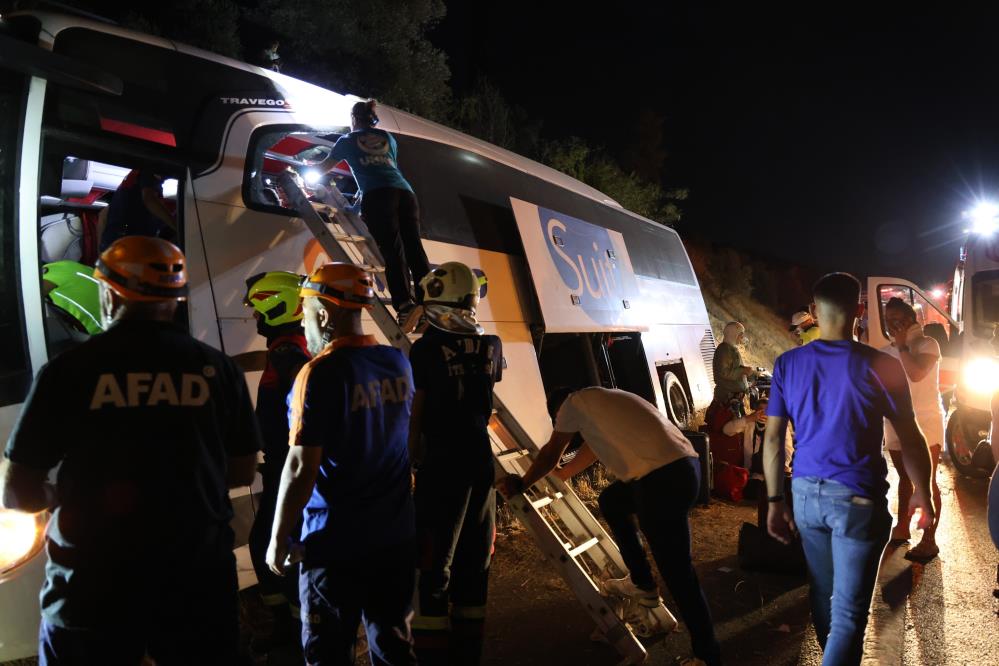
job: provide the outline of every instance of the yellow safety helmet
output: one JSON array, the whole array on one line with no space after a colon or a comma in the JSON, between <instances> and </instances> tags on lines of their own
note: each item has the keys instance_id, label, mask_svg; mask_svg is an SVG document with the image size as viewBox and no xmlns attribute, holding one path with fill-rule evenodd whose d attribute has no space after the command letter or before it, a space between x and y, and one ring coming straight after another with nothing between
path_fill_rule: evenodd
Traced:
<instances>
[{"instance_id":1,"label":"yellow safety helmet","mask_svg":"<svg viewBox=\"0 0 999 666\"><path fill-rule=\"evenodd\" d=\"M247 291L244 297L244 304L252 308L262 316L265 324L275 327L300 321L303 316L300 293L300 288L304 277L298 274L285 271L271 271L255 275L246 280Z\"/></svg>"}]
</instances>

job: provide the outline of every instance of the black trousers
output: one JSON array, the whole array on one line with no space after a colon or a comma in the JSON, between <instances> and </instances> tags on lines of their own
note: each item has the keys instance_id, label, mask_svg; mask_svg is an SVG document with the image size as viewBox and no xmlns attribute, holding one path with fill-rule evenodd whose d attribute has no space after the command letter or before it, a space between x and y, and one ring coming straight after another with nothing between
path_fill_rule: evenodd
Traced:
<instances>
[{"instance_id":1,"label":"black trousers","mask_svg":"<svg viewBox=\"0 0 999 666\"><path fill-rule=\"evenodd\" d=\"M163 578L151 587L139 581L136 586L136 597L130 607L121 609L123 618L91 629L66 629L42 620L39 638L39 665L44 666L90 664L135 666L147 652L161 666L213 665L226 666L245 663L239 655L237 576L234 556L230 550L212 561L165 562L160 566L152 565L144 572L116 572L118 576L154 576Z\"/></svg>"},{"instance_id":2,"label":"black trousers","mask_svg":"<svg viewBox=\"0 0 999 666\"><path fill-rule=\"evenodd\" d=\"M374 666L416 665L410 626L415 579L415 553L412 541L348 559L337 559L319 567L303 568L299 578L303 625L302 632L304 657L310 666L351 665L355 663L356 643L359 624L364 622L371 662Z\"/></svg>"},{"instance_id":3,"label":"black trousers","mask_svg":"<svg viewBox=\"0 0 999 666\"><path fill-rule=\"evenodd\" d=\"M265 452L265 461L262 467L262 491L258 498L259 503L249 535L248 543L251 559L258 582L258 590L265 605L273 606L289 603L297 608L299 591L298 580L298 565L289 568L284 577L275 575L266 564L265 558L270 539L276 508L278 490L288 448L286 445L280 450L269 450Z\"/></svg>"},{"instance_id":4,"label":"black trousers","mask_svg":"<svg viewBox=\"0 0 999 666\"><path fill-rule=\"evenodd\" d=\"M696 458L685 457L657 469L632 482L616 481L606 488L599 497L600 508L617 542L634 584L646 590L657 587L638 532L639 527L648 544L660 572L690 633L694 655L711 665L720 664L720 649L715 635L709 608L692 563L689 512L696 501L700 482L700 467Z\"/></svg>"},{"instance_id":5,"label":"black trousers","mask_svg":"<svg viewBox=\"0 0 999 666\"><path fill-rule=\"evenodd\" d=\"M418 610L413 625L420 664L477 664L481 660L489 573L495 537L496 504L492 461L484 459L472 464L428 460L417 474L415 500L419 554Z\"/></svg>"},{"instance_id":6,"label":"black trousers","mask_svg":"<svg viewBox=\"0 0 999 666\"><path fill-rule=\"evenodd\" d=\"M420 280L431 270L420 236L420 216L418 200L411 191L395 188L381 188L362 194L362 216L378 246L385 262L385 275L393 306L396 310L407 302L422 302L422 290L419 285ZM410 278L414 286L410 288Z\"/></svg>"}]
</instances>

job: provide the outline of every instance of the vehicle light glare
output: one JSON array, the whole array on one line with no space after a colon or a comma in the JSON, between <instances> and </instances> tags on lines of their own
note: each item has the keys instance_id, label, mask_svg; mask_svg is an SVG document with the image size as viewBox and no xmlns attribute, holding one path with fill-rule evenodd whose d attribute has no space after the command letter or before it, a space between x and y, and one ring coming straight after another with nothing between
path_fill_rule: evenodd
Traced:
<instances>
[{"instance_id":1,"label":"vehicle light glare","mask_svg":"<svg viewBox=\"0 0 999 666\"><path fill-rule=\"evenodd\" d=\"M999 214L999 206L990 201L981 201L973 209L966 214L972 223L971 229L973 233L983 235L988 235L993 233L999 229L999 223L996 219Z\"/></svg>"},{"instance_id":2,"label":"vehicle light glare","mask_svg":"<svg viewBox=\"0 0 999 666\"><path fill-rule=\"evenodd\" d=\"M965 387L974 394L989 396L999 390L999 362L992 358L986 357L980 357L970 360L965 366L962 373L962 379Z\"/></svg>"},{"instance_id":3,"label":"vehicle light glare","mask_svg":"<svg viewBox=\"0 0 999 666\"><path fill-rule=\"evenodd\" d=\"M0 573L4 573L14 568L34 554L41 542L42 528L38 515L17 511L0 509Z\"/></svg>"}]
</instances>

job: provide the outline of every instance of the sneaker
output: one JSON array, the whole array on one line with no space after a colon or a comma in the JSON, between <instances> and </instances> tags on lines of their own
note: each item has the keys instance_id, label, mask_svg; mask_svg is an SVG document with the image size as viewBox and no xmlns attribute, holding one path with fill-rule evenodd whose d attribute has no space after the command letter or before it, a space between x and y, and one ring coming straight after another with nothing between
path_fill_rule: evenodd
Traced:
<instances>
[{"instance_id":1,"label":"sneaker","mask_svg":"<svg viewBox=\"0 0 999 666\"><path fill-rule=\"evenodd\" d=\"M618 579L611 579L604 581L602 585L603 589L606 594L634 599L639 604L648 608L654 608L660 605L661 601L657 590L644 590L636 586L632 581L630 577L625 577Z\"/></svg>"},{"instance_id":2,"label":"sneaker","mask_svg":"<svg viewBox=\"0 0 999 666\"><path fill-rule=\"evenodd\" d=\"M397 312L397 321L404 334L408 334L415 330L423 314L423 307L411 302L407 302L400 306Z\"/></svg>"}]
</instances>

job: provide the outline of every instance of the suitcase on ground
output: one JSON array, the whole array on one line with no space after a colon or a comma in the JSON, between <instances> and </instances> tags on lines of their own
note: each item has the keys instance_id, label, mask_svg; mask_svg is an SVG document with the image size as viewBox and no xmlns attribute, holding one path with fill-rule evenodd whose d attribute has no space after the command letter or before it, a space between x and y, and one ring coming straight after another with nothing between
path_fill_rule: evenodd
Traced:
<instances>
[{"instance_id":1,"label":"suitcase on ground","mask_svg":"<svg viewBox=\"0 0 999 666\"><path fill-rule=\"evenodd\" d=\"M695 451L698 454L701 471L701 483L698 498L698 504L708 504L710 500L710 496L713 485L713 461L710 449L710 439L706 433L694 431L683 431L683 433L691 443Z\"/></svg>"}]
</instances>

